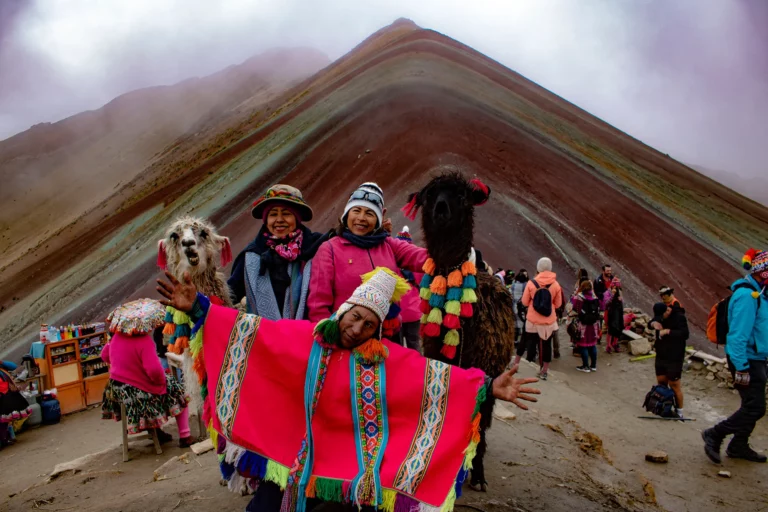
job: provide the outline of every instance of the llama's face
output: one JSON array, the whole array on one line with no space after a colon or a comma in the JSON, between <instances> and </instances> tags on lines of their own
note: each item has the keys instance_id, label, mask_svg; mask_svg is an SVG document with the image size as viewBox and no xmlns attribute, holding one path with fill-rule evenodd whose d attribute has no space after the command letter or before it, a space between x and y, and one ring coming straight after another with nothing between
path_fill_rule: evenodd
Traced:
<instances>
[{"instance_id":1,"label":"llama's face","mask_svg":"<svg viewBox=\"0 0 768 512\"><path fill-rule=\"evenodd\" d=\"M220 257L222 266L226 265L231 257L226 257L230 252L228 239L217 234L212 225L202 219L188 218L178 219L169 229L164 240L159 243L159 262L164 256L168 270L178 278L188 271L192 274L201 274L211 267L216 267Z\"/></svg>"},{"instance_id":2,"label":"llama's face","mask_svg":"<svg viewBox=\"0 0 768 512\"><path fill-rule=\"evenodd\" d=\"M420 192L424 219L435 228L444 229L450 229L458 227L466 223L468 219L472 218L474 211L474 205L472 197L472 190L466 180L452 177L441 177L433 180Z\"/></svg>"}]
</instances>

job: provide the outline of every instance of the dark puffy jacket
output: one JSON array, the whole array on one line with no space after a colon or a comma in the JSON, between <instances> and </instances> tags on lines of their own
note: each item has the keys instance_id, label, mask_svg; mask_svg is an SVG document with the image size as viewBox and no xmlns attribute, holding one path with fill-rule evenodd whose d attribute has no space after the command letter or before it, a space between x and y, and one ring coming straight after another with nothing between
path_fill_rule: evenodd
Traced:
<instances>
[{"instance_id":1,"label":"dark puffy jacket","mask_svg":"<svg viewBox=\"0 0 768 512\"><path fill-rule=\"evenodd\" d=\"M656 359L673 362L682 362L685 356L686 343L689 338L689 329L685 309L675 304L669 317L661 320L662 328L671 330L669 334L658 339L655 346L657 354Z\"/></svg>"}]
</instances>

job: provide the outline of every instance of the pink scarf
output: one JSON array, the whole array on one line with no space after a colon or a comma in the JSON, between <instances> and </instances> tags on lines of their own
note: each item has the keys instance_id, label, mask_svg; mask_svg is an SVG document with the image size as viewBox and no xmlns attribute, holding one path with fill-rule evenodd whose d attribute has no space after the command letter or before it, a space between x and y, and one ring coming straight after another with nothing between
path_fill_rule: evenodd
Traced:
<instances>
[{"instance_id":1,"label":"pink scarf","mask_svg":"<svg viewBox=\"0 0 768 512\"><path fill-rule=\"evenodd\" d=\"M266 245L284 259L291 262L295 261L299 256L301 252L301 247L303 239L303 232L299 229L298 229L284 237L279 238L267 232L264 234L267 239Z\"/></svg>"}]
</instances>

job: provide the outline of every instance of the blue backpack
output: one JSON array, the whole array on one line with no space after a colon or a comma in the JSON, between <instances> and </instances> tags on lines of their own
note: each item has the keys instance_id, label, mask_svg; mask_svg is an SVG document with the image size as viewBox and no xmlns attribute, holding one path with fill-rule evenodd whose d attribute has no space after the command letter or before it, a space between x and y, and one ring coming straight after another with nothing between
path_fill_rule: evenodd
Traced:
<instances>
[{"instance_id":1,"label":"blue backpack","mask_svg":"<svg viewBox=\"0 0 768 512\"><path fill-rule=\"evenodd\" d=\"M660 384L652 387L646 396L643 406L647 411L658 416L668 418L677 417L676 408L676 400L673 390L666 385Z\"/></svg>"}]
</instances>

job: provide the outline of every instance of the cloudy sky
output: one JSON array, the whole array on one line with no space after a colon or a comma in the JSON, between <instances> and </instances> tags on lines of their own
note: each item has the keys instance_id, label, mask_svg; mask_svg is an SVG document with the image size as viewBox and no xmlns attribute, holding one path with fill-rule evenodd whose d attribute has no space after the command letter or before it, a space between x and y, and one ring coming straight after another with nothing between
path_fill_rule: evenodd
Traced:
<instances>
[{"instance_id":1,"label":"cloudy sky","mask_svg":"<svg viewBox=\"0 0 768 512\"><path fill-rule=\"evenodd\" d=\"M640 139L685 162L731 171L746 177L765 176L768 157L768 0L365 0L0 0L0 140L42 121L56 121L83 110L97 108L119 94L144 86L173 83L189 77L208 74L269 48L279 46L310 46L321 50L334 60L373 32L399 17L409 17L422 27L435 29L471 46Z\"/></svg>"}]
</instances>

